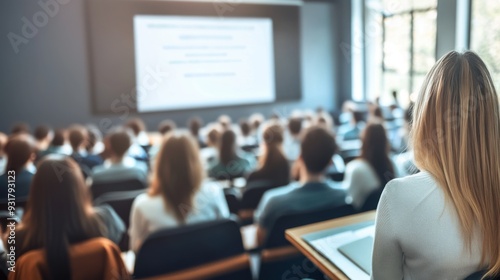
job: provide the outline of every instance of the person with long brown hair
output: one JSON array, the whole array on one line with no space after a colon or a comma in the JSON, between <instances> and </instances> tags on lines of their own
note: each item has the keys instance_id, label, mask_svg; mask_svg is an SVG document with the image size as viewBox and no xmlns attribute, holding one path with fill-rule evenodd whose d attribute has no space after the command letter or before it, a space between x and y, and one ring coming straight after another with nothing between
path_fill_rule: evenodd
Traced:
<instances>
[{"instance_id":1,"label":"person with long brown hair","mask_svg":"<svg viewBox=\"0 0 500 280\"><path fill-rule=\"evenodd\" d=\"M388 181L395 177L395 170L394 165L389 156L390 145L387 138L385 129L381 123L369 123L361 133L362 142L361 155L356 159L350 162L346 165L345 176L343 181L343 185L352 199L352 203L355 208L360 209L363 205L370 193L386 185Z\"/></svg>"},{"instance_id":2,"label":"person with long brown hair","mask_svg":"<svg viewBox=\"0 0 500 280\"><path fill-rule=\"evenodd\" d=\"M413 110L413 120L410 142L413 147L416 165L422 171L418 174L391 181L385 188L378 207L373 258L373 279L463 279L475 271L484 269L492 280L500 277L500 113L498 97L489 72L483 61L474 53L469 51L462 53L452 51L445 55L432 67L423 84Z\"/></svg>"},{"instance_id":3,"label":"person with long brown hair","mask_svg":"<svg viewBox=\"0 0 500 280\"><path fill-rule=\"evenodd\" d=\"M155 162L152 182L147 193L138 196L133 203L130 221L130 248L137 252L142 244L149 234L157 230L182 225L228 217L229 211L221 188L215 184L206 182L203 166L200 158L198 145L193 137L187 134L172 132L165 137Z\"/></svg>"},{"instance_id":4,"label":"person with long brown hair","mask_svg":"<svg viewBox=\"0 0 500 280\"><path fill-rule=\"evenodd\" d=\"M48 155L38 163L37 172L33 178L28 199L26 211L20 225L16 230L16 259L20 257L31 250L44 249L48 268L49 279L72 279L69 255L69 249L71 245L79 243L98 237L106 237L118 243L125 228L123 223L111 207L97 208L92 207L90 195L84 181L83 176L77 163L69 157L58 155Z\"/></svg>"},{"instance_id":5,"label":"person with long brown hair","mask_svg":"<svg viewBox=\"0 0 500 280\"><path fill-rule=\"evenodd\" d=\"M245 176L252 168L252 164L249 157L246 157L237 150L236 135L232 130L228 129L221 134L219 144L219 155L218 159L212 162L209 171L209 176L213 178L222 179L227 179Z\"/></svg>"},{"instance_id":6,"label":"person with long brown hair","mask_svg":"<svg viewBox=\"0 0 500 280\"><path fill-rule=\"evenodd\" d=\"M30 135L21 133L10 137L4 148L5 153L7 157L7 162L4 174L0 176L0 199L7 199L8 195L8 178L15 178L15 196L20 199L28 196L30 186L32 178L36 170L34 167L33 163L36 158L36 142Z\"/></svg>"},{"instance_id":7,"label":"person with long brown hair","mask_svg":"<svg viewBox=\"0 0 500 280\"><path fill-rule=\"evenodd\" d=\"M285 156L282 149L284 130L282 126L276 123L273 123L266 126L264 130L262 144L262 153L259 160L260 168L250 174L247 179L247 183L254 181L267 181L276 186L282 186L287 185L290 181L290 167L288 161Z\"/></svg>"}]
</instances>

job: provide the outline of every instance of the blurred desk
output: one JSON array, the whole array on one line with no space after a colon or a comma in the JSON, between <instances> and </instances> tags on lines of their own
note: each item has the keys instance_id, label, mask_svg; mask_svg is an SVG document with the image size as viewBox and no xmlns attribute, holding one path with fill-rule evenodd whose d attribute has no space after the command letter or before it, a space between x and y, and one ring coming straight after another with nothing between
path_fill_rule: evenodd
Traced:
<instances>
[{"instance_id":1,"label":"blurred desk","mask_svg":"<svg viewBox=\"0 0 500 280\"><path fill-rule=\"evenodd\" d=\"M373 211L363 213L340 218L290 229L286 230L285 234L288 241L310 260L327 276L331 279L346 280L350 279L346 275L331 262L319 253L301 237L303 236L312 233L329 229L342 227L369 221L374 221L376 212Z\"/></svg>"}]
</instances>

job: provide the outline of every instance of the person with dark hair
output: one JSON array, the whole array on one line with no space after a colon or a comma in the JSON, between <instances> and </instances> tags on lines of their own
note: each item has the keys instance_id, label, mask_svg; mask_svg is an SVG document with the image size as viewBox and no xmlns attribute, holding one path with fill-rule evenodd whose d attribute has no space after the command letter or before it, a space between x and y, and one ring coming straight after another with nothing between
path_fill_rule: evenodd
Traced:
<instances>
[{"instance_id":1,"label":"person with dark hair","mask_svg":"<svg viewBox=\"0 0 500 280\"><path fill-rule=\"evenodd\" d=\"M15 197L20 199L28 196L31 181L36 169L33 165L33 163L36 157L36 142L29 134L17 134L9 138L4 148L4 150L7 156L7 162L4 173L0 177L0 199L8 199L8 190L9 178L15 178Z\"/></svg>"},{"instance_id":2,"label":"person with dark hair","mask_svg":"<svg viewBox=\"0 0 500 280\"><path fill-rule=\"evenodd\" d=\"M222 131L222 129L219 124L215 124L208 128L206 147L200 150L200 155L205 168L207 170L217 161L218 157L218 150L220 138Z\"/></svg>"},{"instance_id":3,"label":"person with dark hair","mask_svg":"<svg viewBox=\"0 0 500 280\"><path fill-rule=\"evenodd\" d=\"M257 181L265 181L270 182L271 185L276 186L284 186L290 183L290 167L288 161L285 156L282 149L284 131L281 125L275 123L273 124L269 124L264 130L261 153L259 160L259 168L248 176L247 180L247 184Z\"/></svg>"},{"instance_id":4,"label":"person with dark hair","mask_svg":"<svg viewBox=\"0 0 500 280\"><path fill-rule=\"evenodd\" d=\"M352 117L351 121L350 128L344 132L339 132L339 136L341 136L343 140L343 141L356 140L360 139L360 135L366 124L365 123L365 114L367 113L360 111L352 111Z\"/></svg>"},{"instance_id":5,"label":"person with dark hair","mask_svg":"<svg viewBox=\"0 0 500 280\"><path fill-rule=\"evenodd\" d=\"M349 194L352 199L352 203L354 207L360 209L363 205L370 193L384 186L391 180L396 177L394 164L388 155L390 147L386 134L385 128L379 123L369 123L362 133L362 142L361 155L356 159L347 164L343 184L345 189L347 189Z\"/></svg>"},{"instance_id":6,"label":"person with dark hair","mask_svg":"<svg viewBox=\"0 0 500 280\"><path fill-rule=\"evenodd\" d=\"M104 150L104 144L102 143L103 137L101 132L97 126L93 124L88 124L84 127L86 127L87 133L87 144L85 148L89 154L93 154L96 155L101 154Z\"/></svg>"},{"instance_id":7,"label":"person with dark hair","mask_svg":"<svg viewBox=\"0 0 500 280\"><path fill-rule=\"evenodd\" d=\"M163 135L165 135L170 132L175 130L177 127L174 121L167 119L168 120L163 120L158 126L158 132Z\"/></svg>"},{"instance_id":8,"label":"person with dark hair","mask_svg":"<svg viewBox=\"0 0 500 280\"><path fill-rule=\"evenodd\" d=\"M303 118L300 116L293 116L288 119L286 139L285 152L286 156L289 161L295 161L299 157L300 153L300 144L301 140L300 137L303 127Z\"/></svg>"},{"instance_id":9,"label":"person with dark hair","mask_svg":"<svg viewBox=\"0 0 500 280\"><path fill-rule=\"evenodd\" d=\"M199 149L195 141L188 133L170 133L164 138L155 162L151 185L148 193L139 195L133 202L130 220L130 247L133 251L137 252L146 238L153 232L164 228L168 228L229 217L229 210L221 188L215 184L205 181L205 174L199 154Z\"/></svg>"},{"instance_id":10,"label":"person with dark hair","mask_svg":"<svg viewBox=\"0 0 500 280\"><path fill-rule=\"evenodd\" d=\"M72 125L68 130L68 137L72 150L71 156L79 165L82 170L83 174L87 177L91 175L91 170L96 166L103 164L103 160L100 156L96 155L92 155L87 152L85 148L88 136L88 133L85 127L80 125Z\"/></svg>"},{"instance_id":11,"label":"person with dark hair","mask_svg":"<svg viewBox=\"0 0 500 280\"><path fill-rule=\"evenodd\" d=\"M239 154L237 149L236 140L236 134L232 130L228 129L223 132L220 138L219 145L219 156L217 160L211 163L211 167L209 169L209 176L213 178L224 179L229 179L237 177L241 177L248 173L251 169L251 163L244 156Z\"/></svg>"},{"instance_id":12,"label":"person with dark hair","mask_svg":"<svg viewBox=\"0 0 500 280\"><path fill-rule=\"evenodd\" d=\"M50 144L52 140L53 136L53 131L49 126L45 125L40 125L36 127L33 135L36 141L37 149L40 152L46 150Z\"/></svg>"},{"instance_id":13,"label":"person with dark hair","mask_svg":"<svg viewBox=\"0 0 500 280\"><path fill-rule=\"evenodd\" d=\"M200 148L202 148L206 147L206 145L202 138L200 134L200 131L203 125L203 121L201 118L197 117L192 117L194 118L189 119L188 124L188 128L192 136L196 139L198 143Z\"/></svg>"},{"instance_id":14,"label":"person with dark hair","mask_svg":"<svg viewBox=\"0 0 500 280\"><path fill-rule=\"evenodd\" d=\"M132 143L132 132L128 129L122 128L118 128L106 135L105 142L106 149L109 153L109 158L105 161L103 165L100 165L93 168L92 177L93 183L99 183L117 181L123 181L133 179L137 179L146 183L147 182L148 168L144 162L138 161L126 154Z\"/></svg>"},{"instance_id":15,"label":"person with dark hair","mask_svg":"<svg viewBox=\"0 0 500 280\"><path fill-rule=\"evenodd\" d=\"M54 135L51 142L49 146L46 150L39 152L37 156L37 161L41 159L45 156L50 154L71 155L72 150L66 146L65 147L66 141L66 131L63 129L57 129L54 131Z\"/></svg>"},{"instance_id":16,"label":"person with dark hair","mask_svg":"<svg viewBox=\"0 0 500 280\"><path fill-rule=\"evenodd\" d=\"M168 133L175 131L177 127L175 123L171 120L167 119L160 122L158 126L158 132L160 133L161 137L165 137ZM148 154L149 152L149 157L151 161L152 162L153 162L160 148L160 144L157 143L150 148Z\"/></svg>"},{"instance_id":17,"label":"person with dark hair","mask_svg":"<svg viewBox=\"0 0 500 280\"><path fill-rule=\"evenodd\" d=\"M136 159L141 161L148 162L149 156L145 149L142 147L146 147L151 144L148 136L146 132L146 127L144 122L139 118L133 118L129 120L124 124L124 128L129 128L133 133L132 144L128 151L128 155Z\"/></svg>"},{"instance_id":18,"label":"person with dark hair","mask_svg":"<svg viewBox=\"0 0 500 280\"><path fill-rule=\"evenodd\" d=\"M21 123L17 123L12 127L11 131L11 135L22 134L30 134L30 127L27 123L19 122Z\"/></svg>"},{"instance_id":19,"label":"person with dark hair","mask_svg":"<svg viewBox=\"0 0 500 280\"><path fill-rule=\"evenodd\" d=\"M239 146L242 147L247 147L256 146L258 141L257 140L255 136L256 135L252 135L252 129L251 125L248 120L244 119L241 119L239 123L240 133L238 141Z\"/></svg>"},{"instance_id":20,"label":"person with dark hair","mask_svg":"<svg viewBox=\"0 0 500 280\"><path fill-rule=\"evenodd\" d=\"M72 271L77 268L71 264L70 255L70 246L98 237L108 238L115 242L119 242L125 229L124 223L118 216L111 207L93 208L91 202L90 194L77 164L69 157L57 155L50 155L39 162L37 174L33 177L26 210L21 223L16 229L16 261L32 250L44 249L47 279L75 279L72 275ZM117 274L126 277L127 273L123 264L119 259ZM115 245L104 239L107 245L116 248ZM103 269L92 266L83 269ZM29 275L29 271L23 271L24 275ZM75 266L85 266L80 263ZM104 266L104 263L98 264Z\"/></svg>"},{"instance_id":21,"label":"person with dark hair","mask_svg":"<svg viewBox=\"0 0 500 280\"><path fill-rule=\"evenodd\" d=\"M279 218L284 215L303 212L344 205L346 201L345 191L333 187L326 182L324 172L331 163L331 159L337 149L334 137L331 133L322 127L312 126L306 130L301 145L301 154L297 161L298 163L301 181L284 189L274 189L266 192L255 213L255 219L258 224L257 237L259 244L262 244L268 232ZM274 195L268 195L271 191Z\"/></svg>"},{"instance_id":22,"label":"person with dark hair","mask_svg":"<svg viewBox=\"0 0 500 280\"><path fill-rule=\"evenodd\" d=\"M7 158L6 153L4 149L7 143L8 139L7 135L1 132L0 133L0 174L2 174L4 173L7 162Z\"/></svg>"}]
</instances>

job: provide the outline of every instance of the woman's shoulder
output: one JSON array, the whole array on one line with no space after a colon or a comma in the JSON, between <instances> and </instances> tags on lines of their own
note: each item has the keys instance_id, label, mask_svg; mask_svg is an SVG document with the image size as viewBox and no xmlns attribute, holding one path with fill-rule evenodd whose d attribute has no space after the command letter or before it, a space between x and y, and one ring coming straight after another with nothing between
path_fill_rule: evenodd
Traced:
<instances>
[{"instance_id":1,"label":"woman's shoulder","mask_svg":"<svg viewBox=\"0 0 500 280\"><path fill-rule=\"evenodd\" d=\"M433 190L437 189L437 184L433 177L427 172L423 171L413 175L404 177L391 180L385 187L383 196L388 197L397 198L403 200L420 200L424 196L429 195Z\"/></svg>"}]
</instances>

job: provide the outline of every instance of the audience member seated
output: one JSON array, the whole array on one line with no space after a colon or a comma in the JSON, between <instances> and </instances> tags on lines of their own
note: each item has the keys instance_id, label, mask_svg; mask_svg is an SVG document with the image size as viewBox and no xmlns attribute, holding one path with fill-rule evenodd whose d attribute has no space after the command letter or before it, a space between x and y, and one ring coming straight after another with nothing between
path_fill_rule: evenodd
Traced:
<instances>
[{"instance_id":1,"label":"audience member seated","mask_svg":"<svg viewBox=\"0 0 500 280\"><path fill-rule=\"evenodd\" d=\"M204 181L204 172L199 153L199 149L195 140L189 135L185 134L171 133L164 139L155 163L153 177L148 193L139 195L135 200L132 207L130 222L130 248L137 252L145 239L153 232L160 229L229 217L229 210L222 190L217 184Z\"/></svg>"},{"instance_id":2,"label":"audience member seated","mask_svg":"<svg viewBox=\"0 0 500 280\"><path fill-rule=\"evenodd\" d=\"M252 135L252 129L250 124L246 119L242 119L239 123L240 129L240 136L238 140L238 145L241 147L249 146L253 146L257 145L257 140L255 136L256 135Z\"/></svg>"},{"instance_id":3,"label":"audience member seated","mask_svg":"<svg viewBox=\"0 0 500 280\"><path fill-rule=\"evenodd\" d=\"M259 157L260 168L249 175L247 179L247 185L252 182L257 181L268 181L274 186L282 186L287 185L290 181L290 168L289 163L284 154L282 149L283 137L283 127L278 124L269 124L264 130L260 159Z\"/></svg>"},{"instance_id":4,"label":"audience member seated","mask_svg":"<svg viewBox=\"0 0 500 280\"><path fill-rule=\"evenodd\" d=\"M230 116L226 115L222 115L218 117L218 122L221 126L223 130L233 129L232 128L232 120Z\"/></svg>"},{"instance_id":5,"label":"audience member seated","mask_svg":"<svg viewBox=\"0 0 500 280\"><path fill-rule=\"evenodd\" d=\"M299 157L300 153L300 142L301 144L300 136L302 131L303 125L303 121L302 117L296 116L294 117L290 117L288 121L287 127L287 131L285 141L285 152L286 156L289 161L295 161Z\"/></svg>"},{"instance_id":6,"label":"audience member seated","mask_svg":"<svg viewBox=\"0 0 500 280\"><path fill-rule=\"evenodd\" d=\"M220 138L219 145L219 156L216 160L211 162L209 170L209 176L213 178L226 178L228 179L236 177L240 177L245 175L250 172L252 167L247 156L245 159L245 155L237 150L236 139L235 133L231 130L225 130L222 134Z\"/></svg>"},{"instance_id":7,"label":"audience member seated","mask_svg":"<svg viewBox=\"0 0 500 280\"><path fill-rule=\"evenodd\" d=\"M102 134L98 127L92 124L89 124L85 126L87 131L87 143L85 148L89 154L98 155L100 155L104 150L104 146Z\"/></svg>"},{"instance_id":8,"label":"audience member seated","mask_svg":"<svg viewBox=\"0 0 500 280\"><path fill-rule=\"evenodd\" d=\"M7 199L9 194L8 189L9 180L14 180L15 184L15 193L12 193L16 199L27 198L32 178L36 170L33 164L36 157L36 142L29 134L18 134L10 137L4 149L7 156L7 162L5 172L0 177L0 199Z\"/></svg>"},{"instance_id":9,"label":"audience member seated","mask_svg":"<svg viewBox=\"0 0 500 280\"><path fill-rule=\"evenodd\" d=\"M0 174L2 174L5 172L5 168L7 164L7 156L5 152L5 147L8 141L8 139L7 135L1 132L0 133Z\"/></svg>"},{"instance_id":10,"label":"audience member seated","mask_svg":"<svg viewBox=\"0 0 500 280\"><path fill-rule=\"evenodd\" d=\"M319 210L324 208L344 205L346 200L345 192L340 189L336 189L326 183L324 173L331 162L332 157L337 149L333 135L322 127L312 126L306 130L301 146L301 153L298 160L301 182L299 187L287 187L290 191L286 193L282 193L277 189L269 190L279 194L261 201L255 214L255 219L258 224L257 238L260 245L264 241L267 233L279 217L287 214L298 213L306 211Z\"/></svg>"},{"instance_id":11,"label":"audience member seated","mask_svg":"<svg viewBox=\"0 0 500 280\"><path fill-rule=\"evenodd\" d=\"M372 279L464 279L475 271L486 270L486 279L500 279L500 230L500 171L500 113L497 92L488 70L483 61L474 53L469 51L462 53L452 51L440 58L428 73L413 110L412 141L416 164L422 172L415 175L393 180L386 185L378 206L373 253Z\"/></svg>"},{"instance_id":12,"label":"audience member seated","mask_svg":"<svg viewBox=\"0 0 500 280\"><path fill-rule=\"evenodd\" d=\"M163 120L158 126L158 131L162 137L175 130L177 126L176 125L174 121L166 119L168 120ZM160 148L160 143L156 143L149 151L149 158L150 158L152 162L155 158Z\"/></svg>"},{"instance_id":13,"label":"audience member seated","mask_svg":"<svg viewBox=\"0 0 500 280\"><path fill-rule=\"evenodd\" d=\"M254 113L249 117L249 121L251 125L252 131L252 135L254 135L255 139L257 139L258 142L262 135L262 129L261 125L264 123L265 119L265 117L260 113Z\"/></svg>"},{"instance_id":14,"label":"audience member seated","mask_svg":"<svg viewBox=\"0 0 500 280\"><path fill-rule=\"evenodd\" d=\"M40 152L46 150L49 146L53 138L53 133L52 129L48 126L44 125L41 125L37 127L36 128L33 135L35 139L37 151Z\"/></svg>"},{"instance_id":15,"label":"audience member seated","mask_svg":"<svg viewBox=\"0 0 500 280\"><path fill-rule=\"evenodd\" d=\"M70 144L72 148L71 156L79 165L85 177L91 176L91 170L96 166L103 164L103 160L100 156L96 155L88 154L87 150L85 149L87 140L87 131L84 126L78 125L74 125L69 128L68 132L68 136Z\"/></svg>"},{"instance_id":16,"label":"audience member seated","mask_svg":"<svg viewBox=\"0 0 500 280\"><path fill-rule=\"evenodd\" d=\"M28 124L21 122L19 123L17 123L12 127L11 132L11 136L19 134L30 134L30 127Z\"/></svg>"},{"instance_id":17,"label":"audience member seated","mask_svg":"<svg viewBox=\"0 0 500 280\"><path fill-rule=\"evenodd\" d=\"M200 151L202 161L207 171L209 168L211 163L218 161L218 149L222 128L217 123L210 128L207 137L206 147Z\"/></svg>"},{"instance_id":18,"label":"audience member seated","mask_svg":"<svg viewBox=\"0 0 500 280\"><path fill-rule=\"evenodd\" d=\"M108 149L110 157L102 165L94 167L92 177L93 183L100 183L122 181L136 179L147 183L147 174L148 170L147 165L143 162L137 161L133 158L127 155L127 152L132 142L132 134L129 129L119 128L109 134L105 140L106 149Z\"/></svg>"},{"instance_id":19,"label":"audience member seated","mask_svg":"<svg viewBox=\"0 0 500 280\"><path fill-rule=\"evenodd\" d=\"M356 159L348 163L346 167L343 185L352 199L351 203L356 209L360 209L368 196L375 190L384 186L388 182L395 177L395 169L393 164L388 155L390 146L386 137L386 133L382 124L376 123L371 123L366 126L362 133L362 142L361 155Z\"/></svg>"},{"instance_id":20,"label":"audience member seated","mask_svg":"<svg viewBox=\"0 0 500 280\"><path fill-rule=\"evenodd\" d=\"M191 118L188 122L188 127L191 134L197 141L200 148L202 148L206 147L206 145L202 138L200 134L200 131L203 125L203 121L199 118L197 117L193 117L195 118Z\"/></svg>"},{"instance_id":21,"label":"audience member seated","mask_svg":"<svg viewBox=\"0 0 500 280\"><path fill-rule=\"evenodd\" d=\"M353 111L352 114L351 124L347 127L344 127L343 131L339 129L338 133L341 138L342 136L343 141L355 140L360 139L360 135L361 131L365 128L364 114L363 112L355 111Z\"/></svg>"},{"instance_id":22,"label":"audience member seated","mask_svg":"<svg viewBox=\"0 0 500 280\"><path fill-rule=\"evenodd\" d=\"M16 229L16 260L32 250L41 249L46 249L46 259L48 266L48 272L52 279L71 279L71 270L68 251L70 246L98 237L106 237L117 243L120 240L125 229L123 222L110 207L98 208L92 208L89 192L77 164L69 157L57 155L51 155L42 159L38 166L38 170L33 179L29 195L27 208L21 223ZM3 240L6 246L12 246L5 242L8 240Z\"/></svg>"},{"instance_id":23,"label":"audience member seated","mask_svg":"<svg viewBox=\"0 0 500 280\"><path fill-rule=\"evenodd\" d=\"M146 128L144 122L138 118L134 118L127 121L124 126L130 129L133 133L133 142L128 152L129 156L130 156L138 160L147 162L149 160L148 155L146 151L143 147L145 146L149 146L150 144L149 138L146 132Z\"/></svg>"},{"instance_id":24,"label":"audience member seated","mask_svg":"<svg viewBox=\"0 0 500 280\"><path fill-rule=\"evenodd\" d=\"M54 133L54 136L48 148L45 150L38 153L37 160L41 159L45 156L50 154L71 155L72 151L71 147L66 146L66 131L63 129L56 129Z\"/></svg>"}]
</instances>

